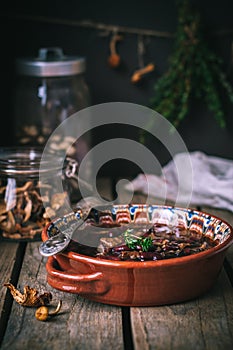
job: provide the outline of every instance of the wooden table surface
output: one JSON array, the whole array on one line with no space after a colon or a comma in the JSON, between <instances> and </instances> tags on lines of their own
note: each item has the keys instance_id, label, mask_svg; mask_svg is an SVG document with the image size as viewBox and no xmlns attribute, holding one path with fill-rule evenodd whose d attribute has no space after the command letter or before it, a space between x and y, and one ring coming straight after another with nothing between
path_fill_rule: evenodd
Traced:
<instances>
[{"instance_id":1,"label":"wooden table surface","mask_svg":"<svg viewBox=\"0 0 233 350\"><path fill-rule=\"evenodd\" d=\"M40 242L21 243L0 241L0 279L1 283L0 294L0 335L1 349L34 349L62 349L85 349L142 350L153 349L202 350L207 349L212 350L233 349L233 245L229 249L221 273L215 285L210 291L200 298L179 304L151 307L123 307L106 305L90 301L78 295L58 291L49 286L46 279L47 275L45 266L46 258L41 256L38 250ZM23 292L23 286L28 285L41 291L50 291L53 296L52 305L56 305L59 300L63 302L61 312L55 317L45 322L38 321L34 315L36 309L20 306L12 297L7 288L2 285L6 282L10 282ZM233 213L217 209L200 207L199 209L208 212L224 219L233 225ZM107 179L100 179L98 187L103 196L112 199L112 182ZM134 202L141 203L146 199L141 195L135 195ZM118 201L124 203L124 194L120 194Z\"/></svg>"}]
</instances>

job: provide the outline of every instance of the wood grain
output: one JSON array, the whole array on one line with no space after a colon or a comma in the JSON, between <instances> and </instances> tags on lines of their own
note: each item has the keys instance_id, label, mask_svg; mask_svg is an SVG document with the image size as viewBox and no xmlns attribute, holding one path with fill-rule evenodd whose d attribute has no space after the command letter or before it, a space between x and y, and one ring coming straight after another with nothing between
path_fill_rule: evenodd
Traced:
<instances>
[{"instance_id":1,"label":"wood grain","mask_svg":"<svg viewBox=\"0 0 233 350\"><path fill-rule=\"evenodd\" d=\"M41 322L36 319L34 315L36 309L24 307L14 301L7 329L2 345L2 349L76 349L103 349L112 348L121 350L123 347L123 339L121 313L121 308L113 306L104 305L97 303L91 302L77 295L58 291L52 288L47 284L45 264L46 258L41 257L38 250L38 243L30 243L28 245L18 284L18 288L22 291L25 285L37 288L40 292L51 291L53 298L51 305L51 309L56 306L60 298L63 302L62 309L60 314L46 322Z\"/></svg>"},{"instance_id":2,"label":"wood grain","mask_svg":"<svg viewBox=\"0 0 233 350\"><path fill-rule=\"evenodd\" d=\"M9 242L2 240L0 242L0 344L1 344L7 325L9 315L11 311L12 302L10 293L4 285L4 283L10 282L14 283L18 278L20 270L22 258L23 257L24 249L20 249L23 245L15 242Z\"/></svg>"},{"instance_id":3,"label":"wood grain","mask_svg":"<svg viewBox=\"0 0 233 350\"><path fill-rule=\"evenodd\" d=\"M17 251L19 244L12 242L1 241L0 244L0 274L1 278L0 299L0 313L1 315L4 310L3 309L7 292L6 286L5 288L3 283L11 281L12 276L12 272L14 268L14 263L15 265Z\"/></svg>"},{"instance_id":4,"label":"wood grain","mask_svg":"<svg viewBox=\"0 0 233 350\"><path fill-rule=\"evenodd\" d=\"M131 308L131 318L133 334L133 338L135 350L148 349L154 349L165 350L169 349L186 350L212 350L231 349L233 344L233 297L232 288L226 275L223 269L219 280L211 291L202 297L195 300L175 305L146 308Z\"/></svg>"}]
</instances>

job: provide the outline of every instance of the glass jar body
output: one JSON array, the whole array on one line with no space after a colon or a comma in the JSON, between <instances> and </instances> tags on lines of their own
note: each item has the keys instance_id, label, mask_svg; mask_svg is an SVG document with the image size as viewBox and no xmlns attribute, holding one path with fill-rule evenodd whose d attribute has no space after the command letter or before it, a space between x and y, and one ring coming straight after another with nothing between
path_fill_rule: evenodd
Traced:
<instances>
[{"instance_id":1,"label":"glass jar body","mask_svg":"<svg viewBox=\"0 0 233 350\"><path fill-rule=\"evenodd\" d=\"M44 145L54 130L66 119L73 114L90 105L90 96L88 87L84 79L83 73L74 76L56 77L40 77L18 76L17 86L15 94L15 131L16 143L19 145L27 145L31 146Z\"/></svg>"},{"instance_id":2,"label":"glass jar body","mask_svg":"<svg viewBox=\"0 0 233 350\"><path fill-rule=\"evenodd\" d=\"M58 166L54 168L49 167L54 163L47 162L42 165L41 160L42 153L40 149L36 148L26 148L4 148L0 150L0 226L1 236L6 239L23 240L40 240L43 228L54 218L68 212L71 206L69 193L70 193L69 185L65 173L65 168Z\"/></svg>"}]
</instances>

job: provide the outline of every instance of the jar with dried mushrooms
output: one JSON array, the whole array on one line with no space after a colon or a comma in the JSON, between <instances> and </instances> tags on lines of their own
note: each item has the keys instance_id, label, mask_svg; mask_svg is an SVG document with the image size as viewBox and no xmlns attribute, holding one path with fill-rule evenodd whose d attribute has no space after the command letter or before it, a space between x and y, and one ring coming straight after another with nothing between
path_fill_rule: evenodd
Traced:
<instances>
[{"instance_id":1,"label":"jar with dried mushrooms","mask_svg":"<svg viewBox=\"0 0 233 350\"><path fill-rule=\"evenodd\" d=\"M0 149L0 233L2 238L18 240L41 240L42 229L55 217L66 214L71 210L72 204L70 197L71 190L72 185L66 175L69 162L68 158L64 160L49 154L46 158L42 157L42 148L25 147L15 148L8 147Z\"/></svg>"}]
</instances>

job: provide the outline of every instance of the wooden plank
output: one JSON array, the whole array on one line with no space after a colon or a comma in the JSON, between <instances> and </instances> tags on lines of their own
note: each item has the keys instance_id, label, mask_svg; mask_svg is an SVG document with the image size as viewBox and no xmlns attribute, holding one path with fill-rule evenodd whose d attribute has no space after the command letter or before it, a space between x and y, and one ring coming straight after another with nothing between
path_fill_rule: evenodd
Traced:
<instances>
[{"instance_id":1,"label":"wooden plank","mask_svg":"<svg viewBox=\"0 0 233 350\"><path fill-rule=\"evenodd\" d=\"M13 242L1 241L0 244L0 284L1 282L0 289L0 344L1 344L5 331L7 325L7 321L11 310L12 301L6 287L4 285L5 282L12 282L17 280L20 267L18 265L18 261L20 257L19 250L19 243Z\"/></svg>"},{"instance_id":2,"label":"wooden plank","mask_svg":"<svg viewBox=\"0 0 233 350\"><path fill-rule=\"evenodd\" d=\"M18 304L14 301L8 325L1 349L33 349L48 350L57 349L73 349L77 348L82 349L112 349L123 350L123 338L121 308L102 304L89 301L77 295L58 291L49 286L46 280L46 271L45 266L46 258L40 256L38 249L38 242L28 244L19 280L18 287L21 291L26 284L37 289L41 292L51 291L53 298L51 305L55 306L60 298L63 302L61 313L47 322L40 322L34 317L35 309L23 307Z\"/></svg>"},{"instance_id":3,"label":"wooden plank","mask_svg":"<svg viewBox=\"0 0 233 350\"><path fill-rule=\"evenodd\" d=\"M0 244L0 279L1 283L0 294L0 314L2 314L4 304L7 290L3 285L6 281L7 282L11 281L12 273L14 266L15 261L16 259L16 255L18 247L18 243L12 242L1 241Z\"/></svg>"},{"instance_id":4,"label":"wooden plank","mask_svg":"<svg viewBox=\"0 0 233 350\"><path fill-rule=\"evenodd\" d=\"M233 349L233 297L232 288L226 275L223 270L216 284L212 290L204 296L195 300L184 303L167 306L161 306L148 308L144 307L140 308L131 308L131 319L133 335L133 339L135 350L141 350L154 349L165 350L169 349L178 350L210 350Z\"/></svg>"}]
</instances>

